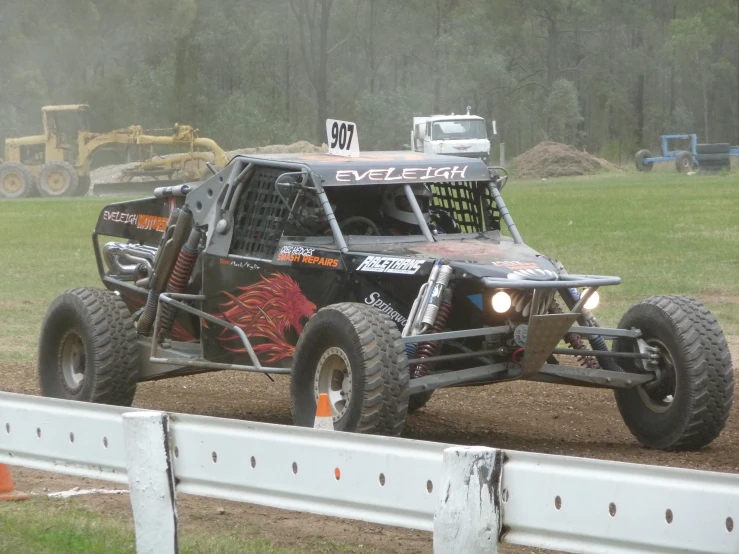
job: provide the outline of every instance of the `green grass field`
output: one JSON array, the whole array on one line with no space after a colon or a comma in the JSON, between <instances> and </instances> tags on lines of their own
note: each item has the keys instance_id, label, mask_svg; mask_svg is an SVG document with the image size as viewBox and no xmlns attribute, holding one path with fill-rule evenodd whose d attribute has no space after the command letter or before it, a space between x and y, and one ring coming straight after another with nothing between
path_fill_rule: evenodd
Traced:
<instances>
[{"instance_id":1,"label":"green grass field","mask_svg":"<svg viewBox=\"0 0 739 554\"><path fill-rule=\"evenodd\" d=\"M535 182L510 182L503 195L527 244L563 262L569 271L622 276L623 285L601 290L601 306L595 312L604 323L615 324L631 303L654 294L676 293L698 296L713 310L729 334L739 334L739 185L736 174L688 177L674 173L637 174L628 173ZM0 264L4 270L0 276L0 311L3 317L0 329L0 360L33 361L44 310L56 295L67 288L99 284L90 239L100 209L112 199L89 198L64 200L38 199L0 202Z\"/></svg>"},{"instance_id":2,"label":"green grass field","mask_svg":"<svg viewBox=\"0 0 739 554\"><path fill-rule=\"evenodd\" d=\"M601 307L595 311L602 322L615 325L624 311L634 302L655 294L683 294L697 297L704 301L716 315L728 334L739 334L739 181L736 174L697 176L660 173L656 174L619 174L531 183L513 183L504 190L504 196L525 241L538 250L560 260L570 272L593 273L622 276L623 285L601 289Z\"/></svg>"},{"instance_id":3,"label":"green grass field","mask_svg":"<svg viewBox=\"0 0 739 554\"><path fill-rule=\"evenodd\" d=\"M102 516L85 509L80 509L67 502L42 498L35 498L25 502L0 504L0 553L17 554L128 554L136 552L133 525L107 516ZM216 535L180 529L179 538L179 552L183 554L300 554L310 552L320 552L328 554L347 554L358 550L328 541L311 541L299 548L277 546L259 536L259 530L248 525L230 527L228 534ZM373 549L364 549L361 551L371 553Z\"/></svg>"}]
</instances>

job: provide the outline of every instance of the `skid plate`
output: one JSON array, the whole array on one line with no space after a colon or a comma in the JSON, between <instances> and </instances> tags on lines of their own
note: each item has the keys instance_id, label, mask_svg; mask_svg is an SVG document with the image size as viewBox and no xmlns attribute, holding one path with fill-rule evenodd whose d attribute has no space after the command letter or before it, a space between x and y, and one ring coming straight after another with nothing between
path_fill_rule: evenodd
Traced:
<instances>
[{"instance_id":1,"label":"skid plate","mask_svg":"<svg viewBox=\"0 0 739 554\"><path fill-rule=\"evenodd\" d=\"M564 313L562 314L549 314L532 316L530 320L522 365L523 369L522 378L529 378L538 372L569 329L581 314L577 313Z\"/></svg>"}]
</instances>

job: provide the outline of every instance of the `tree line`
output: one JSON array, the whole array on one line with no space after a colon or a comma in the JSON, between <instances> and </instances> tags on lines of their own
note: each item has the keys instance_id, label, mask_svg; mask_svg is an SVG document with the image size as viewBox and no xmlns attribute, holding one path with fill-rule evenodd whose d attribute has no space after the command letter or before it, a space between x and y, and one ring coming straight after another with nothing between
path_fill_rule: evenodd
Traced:
<instances>
[{"instance_id":1,"label":"tree line","mask_svg":"<svg viewBox=\"0 0 739 554\"><path fill-rule=\"evenodd\" d=\"M39 133L42 104L90 103L94 130L103 131L135 124L157 129L177 122L192 124L227 148L302 141L325 142L325 118L357 121L362 149L400 149L409 143L412 115L471 111L497 123L499 137L515 155L546 139L566 142L613 159L628 159L638 148L655 146L660 134L697 132L702 142L739 142L739 0L320 0L4 0L0 5L0 138Z\"/></svg>"}]
</instances>

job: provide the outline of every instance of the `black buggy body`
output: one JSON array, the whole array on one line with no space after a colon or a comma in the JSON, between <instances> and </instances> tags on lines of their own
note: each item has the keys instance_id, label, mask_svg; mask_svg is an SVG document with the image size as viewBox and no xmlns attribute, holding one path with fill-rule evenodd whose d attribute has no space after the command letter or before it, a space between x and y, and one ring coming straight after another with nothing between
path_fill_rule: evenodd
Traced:
<instances>
[{"instance_id":1,"label":"black buggy body","mask_svg":"<svg viewBox=\"0 0 739 554\"><path fill-rule=\"evenodd\" d=\"M92 235L99 272L107 291L79 288L65 293L51 306L42 333L40 364L42 391L48 395L111 403L131 403L137 381L227 369L290 375L295 424L311 426L318 394L328 393L337 429L400 435L408 412L421 408L437 388L488 384L519 379L615 389L617 403L627 425L640 442L654 448L695 449L711 442L725 425L733 396L733 371L724 336L712 314L694 299L675 296L652 297L633 306L614 329L600 327L588 307L597 303L597 288L620 284L619 277L570 274L558 263L524 244L500 194L508 176L477 159L382 151L351 158L317 154L240 156L203 183L157 190L152 198L106 205ZM414 219L411 224L393 225L380 200L392 190ZM577 357L579 365L560 364L559 354ZM100 236L118 238L101 246Z\"/></svg>"}]
</instances>

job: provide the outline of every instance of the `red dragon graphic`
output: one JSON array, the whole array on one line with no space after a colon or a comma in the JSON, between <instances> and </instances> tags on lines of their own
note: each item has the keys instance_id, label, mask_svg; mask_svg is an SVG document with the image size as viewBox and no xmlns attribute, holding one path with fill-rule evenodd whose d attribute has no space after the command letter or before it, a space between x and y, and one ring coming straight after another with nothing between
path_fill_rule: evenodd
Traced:
<instances>
[{"instance_id":1,"label":"red dragon graphic","mask_svg":"<svg viewBox=\"0 0 739 554\"><path fill-rule=\"evenodd\" d=\"M255 352L264 363L271 363L292 356L296 346L287 341L286 334L292 327L299 336L303 328L302 321L310 317L316 312L316 306L306 298L295 281L287 275L279 272L268 277L262 276L262 280L246 287L238 287L238 295L223 291L230 300L218 306L221 312L219 317L241 328L249 338ZM246 352L238 336L228 329L223 329L219 335L219 340L223 341L227 350L237 353ZM264 339L258 344L254 344L254 338Z\"/></svg>"}]
</instances>

